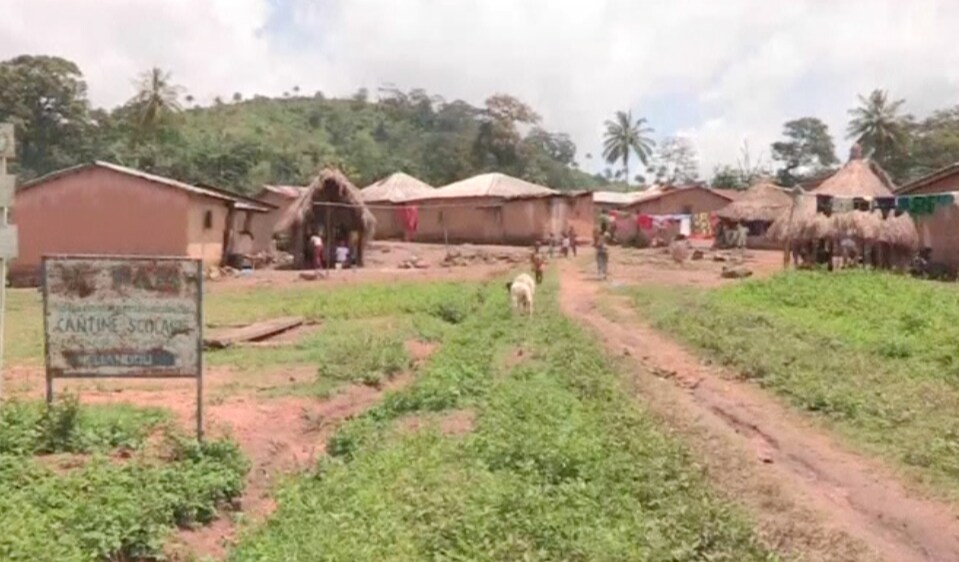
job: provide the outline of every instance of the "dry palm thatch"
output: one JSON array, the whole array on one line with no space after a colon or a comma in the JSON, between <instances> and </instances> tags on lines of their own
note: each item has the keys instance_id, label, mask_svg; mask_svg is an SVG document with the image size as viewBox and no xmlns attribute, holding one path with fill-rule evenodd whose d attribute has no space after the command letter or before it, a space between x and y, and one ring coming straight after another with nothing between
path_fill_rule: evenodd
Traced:
<instances>
[{"instance_id":1,"label":"dry palm thatch","mask_svg":"<svg viewBox=\"0 0 959 562\"><path fill-rule=\"evenodd\" d=\"M359 189L355 187L343 173L333 168L325 168L285 211L280 217L274 228L274 232L290 234L293 243L295 263L299 266L305 261L306 240L314 233L319 233L326 242L325 247L328 253L332 252L335 242L334 238L340 229L358 233L359 245L359 259L362 264L362 253L367 243L373 239L375 232L376 220L364 203ZM331 256L327 256L328 263Z\"/></svg>"},{"instance_id":2,"label":"dry palm thatch","mask_svg":"<svg viewBox=\"0 0 959 562\"><path fill-rule=\"evenodd\" d=\"M767 179L762 179L751 187L740 197L718 211L717 216L721 219L733 222L772 222L792 205L792 199L784 190Z\"/></svg>"},{"instance_id":3,"label":"dry palm thatch","mask_svg":"<svg viewBox=\"0 0 959 562\"><path fill-rule=\"evenodd\" d=\"M836 213L829 217L817 213L815 195L830 195L836 197L892 197L895 187L884 171L875 163L854 156L845 166L821 184L813 193L802 196L794 208L790 206L774 221L767 235L775 240L782 241L790 240L801 243L825 239L834 241L847 236L863 244L884 243L895 249L914 251L919 247L918 233L912 218L905 214L898 217L891 214L885 220L879 211Z\"/></svg>"}]
</instances>

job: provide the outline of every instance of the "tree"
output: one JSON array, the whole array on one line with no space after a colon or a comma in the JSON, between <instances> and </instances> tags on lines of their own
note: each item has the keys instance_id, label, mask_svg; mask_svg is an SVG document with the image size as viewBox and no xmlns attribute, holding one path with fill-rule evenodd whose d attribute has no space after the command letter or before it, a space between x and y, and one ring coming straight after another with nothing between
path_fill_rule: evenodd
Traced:
<instances>
[{"instance_id":1,"label":"tree","mask_svg":"<svg viewBox=\"0 0 959 562\"><path fill-rule=\"evenodd\" d=\"M232 97L232 99L234 103L238 103L242 101L243 97L241 93L239 92L235 92Z\"/></svg>"},{"instance_id":2,"label":"tree","mask_svg":"<svg viewBox=\"0 0 959 562\"><path fill-rule=\"evenodd\" d=\"M810 177L820 175L833 166L839 163L835 153L835 147L827 125L816 117L805 117L785 122L782 135L787 139L775 142L771 145L772 159L784 163L777 173L779 184L786 186L793 186Z\"/></svg>"},{"instance_id":3,"label":"tree","mask_svg":"<svg viewBox=\"0 0 959 562\"><path fill-rule=\"evenodd\" d=\"M618 111L613 119L606 122L606 131L604 137L604 148L603 155L607 162L612 164L618 161L622 162L624 174L628 184L629 178L629 161L630 155L633 151L644 166L648 164L649 157L655 144L647 135L653 132L652 128L646 126L647 122L645 118L640 118L634 121L631 112Z\"/></svg>"},{"instance_id":4,"label":"tree","mask_svg":"<svg viewBox=\"0 0 959 562\"><path fill-rule=\"evenodd\" d=\"M740 155L737 162L740 179L745 189L749 187L761 178L770 175L768 169L764 164L764 156L762 152L754 159L749 145L748 139L744 139L740 149Z\"/></svg>"},{"instance_id":5,"label":"tree","mask_svg":"<svg viewBox=\"0 0 959 562\"><path fill-rule=\"evenodd\" d=\"M713 173L713 177L710 183L711 187L717 189L732 189L739 190L746 189L748 186L743 183L741 174L738 168L729 165L715 166Z\"/></svg>"},{"instance_id":6,"label":"tree","mask_svg":"<svg viewBox=\"0 0 959 562\"><path fill-rule=\"evenodd\" d=\"M688 139L680 137L671 137L666 139L658 146L651 164L648 170L657 183L671 185L691 183L698 180L698 161L695 148Z\"/></svg>"},{"instance_id":7,"label":"tree","mask_svg":"<svg viewBox=\"0 0 959 562\"><path fill-rule=\"evenodd\" d=\"M905 179L912 180L959 161L959 105L950 108L936 111L930 116L920 122L910 129L911 139L909 155L911 164L907 171Z\"/></svg>"},{"instance_id":8,"label":"tree","mask_svg":"<svg viewBox=\"0 0 959 562\"><path fill-rule=\"evenodd\" d=\"M12 122L17 130L17 165L24 180L74 163L80 159L89 159L91 122L89 115L90 107L86 96L87 87L80 70L75 63L59 57L22 55L0 63L0 122Z\"/></svg>"},{"instance_id":9,"label":"tree","mask_svg":"<svg viewBox=\"0 0 959 562\"><path fill-rule=\"evenodd\" d=\"M481 169L493 168L518 174L523 168L521 162L524 158L521 134L518 128L519 124L536 125L541 118L531 107L514 97L503 94L497 94L488 98L485 103L485 110L479 116L479 127L474 145L474 157L477 167Z\"/></svg>"},{"instance_id":10,"label":"tree","mask_svg":"<svg viewBox=\"0 0 959 562\"><path fill-rule=\"evenodd\" d=\"M139 109L140 117L140 125L146 129L154 128L169 115L181 111L181 106L179 102L179 96L183 88L172 83L172 76L170 72L166 72L156 66L141 74L138 84L138 92L131 102Z\"/></svg>"},{"instance_id":11,"label":"tree","mask_svg":"<svg viewBox=\"0 0 959 562\"><path fill-rule=\"evenodd\" d=\"M195 100L194 96L189 94L184 97L187 104L192 106Z\"/></svg>"},{"instance_id":12,"label":"tree","mask_svg":"<svg viewBox=\"0 0 959 562\"><path fill-rule=\"evenodd\" d=\"M847 137L860 144L867 154L885 168L892 168L897 160L907 152L909 117L900 114L901 106L905 103L904 99L890 100L887 91L876 89L868 97L858 96L861 105L849 111L851 118L847 131Z\"/></svg>"}]
</instances>

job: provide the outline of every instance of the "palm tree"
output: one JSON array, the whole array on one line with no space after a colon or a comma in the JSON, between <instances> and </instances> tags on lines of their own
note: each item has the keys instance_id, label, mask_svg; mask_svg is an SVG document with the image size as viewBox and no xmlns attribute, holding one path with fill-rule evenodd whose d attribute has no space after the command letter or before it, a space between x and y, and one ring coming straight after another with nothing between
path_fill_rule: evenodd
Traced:
<instances>
[{"instance_id":1,"label":"palm tree","mask_svg":"<svg viewBox=\"0 0 959 562\"><path fill-rule=\"evenodd\" d=\"M870 153L874 159L882 165L888 163L889 159L904 148L907 139L906 118L898 112L906 100L902 99L890 101L886 90L875 89L867 98L859 95L860 106L849 111L851 118L847 130L847 138L854 140Z\"/></svg>"},{"instance_id":2,"label":"palm tree","mask_svg":"<svg viewBox=\"0 0 959 562\"><path fill-rule=\"evenodd\" d=\"M133 101L140 109L141 125L148 128L154 126L162 120L166 115L178 112L182 109L178 99L183 87L172 84L172 74L155 67L141 74L138 84L138 92Z\"/></svg>"},{"instance_id":3,"label":"palm tree","mask_svg":"<svg viewBox=\"0 0 959 562\"><path fill-rule=\"evenodd\" d=\"M638 118L634 123L631 112L618 111L613 120L609 120L605 123L606 131L604 136L603 155L609 164L622 161L624 176L628 185L629 179L629 160L631 152L635 152L642 164L647 165L654 143L647 135L654 130L647 126L646 118Z\"/></svg>"}]
</instances>

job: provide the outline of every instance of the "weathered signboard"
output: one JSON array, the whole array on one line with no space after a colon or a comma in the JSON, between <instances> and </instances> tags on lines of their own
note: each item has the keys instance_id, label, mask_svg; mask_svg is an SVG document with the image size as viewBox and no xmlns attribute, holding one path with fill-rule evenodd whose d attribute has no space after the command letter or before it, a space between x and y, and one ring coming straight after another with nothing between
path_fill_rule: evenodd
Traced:
<instances>
[{"instance_id":1,"label":"weathered signboard","mask_svg":"<svg viewBox=\"0 0 959 562\"><path fill-rule=\"evenodd\" d=\"M44 312L48 401L52 401L52 380L58 378L109 377L149 378L198 378L198 434L202 423L202 265L199 260L147 257L47 256L43 259L42 283Z\"/></svg>"}]
</instances>

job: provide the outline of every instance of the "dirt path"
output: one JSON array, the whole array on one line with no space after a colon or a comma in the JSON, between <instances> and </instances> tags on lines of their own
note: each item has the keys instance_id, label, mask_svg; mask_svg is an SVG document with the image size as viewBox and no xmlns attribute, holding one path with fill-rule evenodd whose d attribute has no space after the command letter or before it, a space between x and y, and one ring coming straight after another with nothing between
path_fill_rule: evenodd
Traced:
<instances>
[{"instance_id":1,"label":"dirt path","mask_svg":"<svg viewBox=\"0 0 959 562\"><path fill-rule=\"evenodd\" d=\"M637 390L651 410L691 438L711 477L759 518L763 537L785 552L792 552L813 560L886 560L892 562L959 562L959 522L947 505L915 497L879 463L848 451L830 437L804 423L800 416L757 388L705 365L676 343L652 329L625 305L614 321L599 311L600 286L571 263L564 266L561 298L564 312L597 331L612 354L626 356L635 372Z\"/></svg>"}]
</instances>

